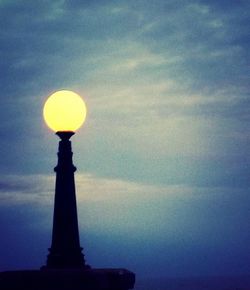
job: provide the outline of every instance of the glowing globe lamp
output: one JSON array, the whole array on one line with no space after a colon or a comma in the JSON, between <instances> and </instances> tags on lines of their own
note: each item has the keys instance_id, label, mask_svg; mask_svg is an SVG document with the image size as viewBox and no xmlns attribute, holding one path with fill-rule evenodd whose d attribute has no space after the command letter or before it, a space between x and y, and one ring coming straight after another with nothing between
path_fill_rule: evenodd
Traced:
<instances>
[{"instance_id":1,"label":"glowing globe lamp","mask_svg":"<svg viewBox=\"0 0 250 290\"><path fill-rule=\"evenodd\" d=\"M43 114L45 121L49 128L56 132L74 132L81 127L85 120L87 111L85 103L81 97L77 94L71 91L67 90L62 90L54 93L50 96L48 98L44 105Z\"/></svg>"}]
</instances>

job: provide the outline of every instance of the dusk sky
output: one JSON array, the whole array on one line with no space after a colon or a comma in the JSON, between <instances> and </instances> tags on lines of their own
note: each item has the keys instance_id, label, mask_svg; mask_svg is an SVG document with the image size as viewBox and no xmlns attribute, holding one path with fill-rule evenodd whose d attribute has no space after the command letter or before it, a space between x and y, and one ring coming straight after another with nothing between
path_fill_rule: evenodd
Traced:
<instances>
[{"instance_id":1,"label":"dusk sky","mask_svg":"<svg viewBox=\"0 0 250 290\"><path fill-rule=\"evenodd\" d=\"M36 269L45 264L51 237L55 175L53 169L57 162L58 137L44 124L42 113L44 103L49 95L60 89L72 90L84 97L88 110L86 124L71 138L76 168L76 181L80 235L86 261L93 267L123 267L135 272L138 277L250 274L250 100L249 96L250 0L155 0L83 1L79 0L23 1L0 0L0 161L0 271L18 269Z\"/></svg>"}]
</instances>

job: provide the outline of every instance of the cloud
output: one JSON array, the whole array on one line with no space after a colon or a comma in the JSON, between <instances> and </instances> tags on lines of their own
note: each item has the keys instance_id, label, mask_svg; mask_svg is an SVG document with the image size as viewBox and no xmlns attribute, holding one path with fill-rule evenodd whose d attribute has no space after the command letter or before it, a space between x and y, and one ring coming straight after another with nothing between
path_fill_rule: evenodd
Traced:
<instances>
[{"instance_id":1,"label":"cloud","mask_svg":"<svg viewBox=\"0 0 250 290\"><path fill-rule=\"evenodd\" d=\"M247 139L245 134L249 125L247 66L247 52L246 29L241 24L247 20L247 15L240 13L249 5L244 0L240 5L234 3L222 12L221 5L213 2L157 1L153 3L125 1L117 3L113 1L98 2L60 1L41 3L37 6L30 2L20 3L10 1L1 3L2 23L5 30L1 32L2 45L1 80L3 89L0 96L0 102L2 110L0 131L2 152L1 161L1 171L8 173L19 172L34 173L45 172L53 166L50 156L56 145L49 140L41 115L42 107L47 95L58 88L66 87L77 91L86 98L89 114L83 133L79 132L79 144L74 144L78 152L83 147L86 153L80 157L79 167L83 167L88 172L102 176L111 176L144 182L145 179L161 183L193 180L197 165L213 156L219 157L232 154L245 155ZM237 136L241 136L242 143L238 144ZM195 154L201 161L194 161ZM203 166L211 169L210 163Z\"/></svg>"},{"instance_id":2,"label":"cloud","mask_svg":"<svg viewBox=\"0 0 250 290\"><path fill-rule=\"evenodd\" d=\"M0 194L1 206L6 205L4 206L19 204L31 204L33 203L44 204L48 203L51 204L51 198L53 195L54 190L53 183L54 176L44 175L1 175L0 190Z\"/></svg>"}]
</instances>

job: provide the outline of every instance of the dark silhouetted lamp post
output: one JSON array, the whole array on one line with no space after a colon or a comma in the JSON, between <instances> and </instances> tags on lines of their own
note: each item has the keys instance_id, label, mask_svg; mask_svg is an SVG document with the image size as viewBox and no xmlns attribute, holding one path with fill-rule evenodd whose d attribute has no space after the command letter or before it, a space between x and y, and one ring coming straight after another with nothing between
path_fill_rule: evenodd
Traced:
<instances>
[{"instance_id":1,"label":"dark silhouetted lamp post","mask_svg":"<svg viewBox=\"0 0 250 290\"><path fill-rule=\"evenodd\" d=\"M69 140L76 130L84 123L86 116L86 107L84 102L80 96L70 91L65 90L54 93L49 97L44 106L44 118L47 124L60 138L58 156L58 163L54 170L56 173L56 181L54 205L53 230L52 235L52 242L46 265L47 268L84 268L86 267L82 250L80 246L78 226L75 188L74 173L77 168L73 165L72 158L71 143Z\"/></svg>"},{"instance_id":2,"label":"dark silhouetted lamp post","mask_svg":"<svg viewBox=\"0 0 250 290\"><path fill-rule=\"evenodd\" d=\"M51 95L47 100L44 106L44 117L47 124L60 138L58 154L58 165L55 167L56 179L52 239L51 248L50 246L46 265L39 270L30 270L6 271L0 273L0 289L7 290L110 290L127 290L134 288L135 278L135 274L125 269L93 269L85 263L84 256L80 246L77 213L74 174L76 168L73 164L70 138L79 127L84 123L86 116L86 107L84 102L80 96L71 91L63 90Z\"/></svg>"}]
</instances>

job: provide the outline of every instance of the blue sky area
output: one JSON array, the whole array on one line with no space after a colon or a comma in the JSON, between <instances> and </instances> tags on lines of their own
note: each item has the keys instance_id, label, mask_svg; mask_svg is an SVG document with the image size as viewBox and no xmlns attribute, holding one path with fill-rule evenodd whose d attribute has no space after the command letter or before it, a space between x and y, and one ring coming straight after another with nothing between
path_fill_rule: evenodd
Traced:
<instances>
[{"instance_id":1,"label":"blue sky area","mask_svg":"<svg viewBox=\"0 0 250 290\"><path fill-rule=\"evenodd\" d=\"M73 90L83 96L89 109L85 124L72 139L74 163L77 167L76 180L81 243L88 263L94 267L124 267L136 272L138 276L186 276L236 274L250 273L250 194L250 158L249 154L250 132L249 65L249 20L250 2L246 0L224 1L174 0L66 1L62 0L48 1L20 1L0 0L0 111L0 271L16 269L38 268L45 263L51 236L54 184L53 168L56 164L58 138L43 124L42 109L47 96L59 89Z\"/></svg>"}]
</instances>

